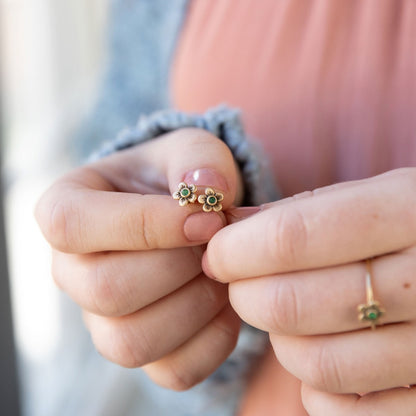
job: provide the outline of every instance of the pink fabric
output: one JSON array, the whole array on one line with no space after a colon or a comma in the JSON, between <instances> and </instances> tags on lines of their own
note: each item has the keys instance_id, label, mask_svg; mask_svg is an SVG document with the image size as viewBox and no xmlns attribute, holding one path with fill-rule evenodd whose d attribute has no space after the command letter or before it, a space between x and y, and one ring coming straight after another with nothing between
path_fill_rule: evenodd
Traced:
<instances>
[{"instance_id":1,"label":"pink fabric","mask_svg":"<svg viewBox=\"0 0 416 416\"><path fill-rule=\"evenodd\" d=\"M178 109L188 111L202 111L223 102L242 108L247 131L262 142L271 157L276 178L284 194L287 195L340 181L362 178L398 167L415 165L416 159L416 0L263 0L223 1L193 0L176 56L171 83L174 102Z\"/></svg>"}]
</instances>

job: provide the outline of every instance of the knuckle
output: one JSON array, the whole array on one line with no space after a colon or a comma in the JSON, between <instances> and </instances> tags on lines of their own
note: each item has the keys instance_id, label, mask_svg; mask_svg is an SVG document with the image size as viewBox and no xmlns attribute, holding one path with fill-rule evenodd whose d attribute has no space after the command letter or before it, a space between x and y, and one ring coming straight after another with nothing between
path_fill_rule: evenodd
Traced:
<instances>
[{"instance_id":1,"label":"knuckle","mask_svg":"<svg viewBox=\"0 0 416 416\"><path fill-rule=\"evenodd\" d=\"M146 337L135 335L129 325L123 322L116 318L114 322L108 323L104 333L99 334L98 341L93 341L97 349L106 359L126 368L137 368L153 361L151 351L147 342ZM136 331L141 334L144 332Z\"/></svg>"},{"instance_id":2,"label":"knuckle","mask_svg":"<svg viewBox=\"0 0 416 416\"><path fill-rule=\"evenodd\" d=\"M80 220L79 213L71 201L63 198L55 198L51 201L46 197L40 201L36 207L35 214L37 220L43 233L50 244L55 248L61 251L71 251L77 238L76 237L76 231L79 227Z\"/></svg>"},{"instance_id":3,"label":"knuckle","mask_svg":"<svg viewBox=\"0 0 416 416\"><path fill-rule=\"evenodd\" d=\"M106 316L119 316L124 314L126 309L123 300L123 296L116 282L120 272L112 263L112 262L108 260L95 262L87 269L85 282L88 286L87 291L89 294L91 309L100 314Z\"/></svg>"},{"instance_id":4,"label":"knuckle","mask_svg":"<svg viewBox=\"0 0 416 416\"><path fill-rule=\"evenodd\" d=\"M273 332L285 334L294 334L298 332L299 324L301 321L301 302L299 302L297 293L294 284L288 279L282 279L277 282L274 290L271 308L267 308L270 315L269 318L270 323Z\"/></svg>"},{"instance_id":5,"label":"knuckle","mask_svg":"<svg viewBox=\"0 0 416 416\"><path fill-rule=\"evenodd\" d=\"M151 210L138 210L134 215L128 210L125 215L119 218L120 224L116 224L116 228L120 228L126 231L125 239L128 247L140 247L141 250L149 250L157 248L157 241L155 241L153 222ZM146 206L146 200L147 196L143 194L142 199L145 206Z\"/></svg>"},{"instance_id":6,"label":"knuckle","mask_svg":"<svg viewBox=\"0 0 416 416\"><path fill-rule=\"evenodd\" d=\"M228 291L227 286L217 282L212 281L203 277L201 277L198 282L194 282L199 284L199 296L200 304L204 304L211 305L215 308L222 306L228 301Z\"/></svg>"},{"instance_id":7,"label":"knuckle","mask_svg":"<svg viewBox=\"0 0 416 416\"><path fill-rule=\"evenodd\" d=\"M270 257L283 268L289 268L301 258L307 245L308 235L308 228L303 214L291 205L291 208L282 207L278 214L273 217L268 225L265 238Z\"/></svg>"},{"instance_id":8,"label":"knuckle","mask_svg":"<svg viewBox=\"0 0 416 416\"><path fill-rule=\"evenodd\" d=\"M333 393L342 393L343 391L344 382L337 355L333 353L333 351L322 343L321 343L310 357L308 364L308 379L306 383L318 390Z\"/></svg>"},{"instance_id":9,"label":"knuckle","mask_svg":"<svg viewBox=\"0 0 416 416\"><path fill-rule=\"evenodd\" d=\"M205 379L216 367L218 367L233 350L237 344L240 325L230 325L229 319L215 319L210 323L215 332L215 345L212 347L217 351L218 356L214 357L214 361L209 364L208 368L192 367L189 360L177 360L172 362L169 368L168 381L165 386L174 390L179 391L188 390ZM218 357L223 357L219 361Z\"/></svg>"},{"instance_id":10,"label":"knuckle","mask_svg":"<svg viewBox=\"0 0 416 416\"><path fill-rule=\"evenodd\" d=\"M193 371L186 365L180 365L177 360L162 360L165 362L158 367L157 375L149 374L153 381L162 387L175 391L185 391L190 389L202 380L197 376L195 371Z\"/></svg>"},{"instance_id":11,"label":"knuckle","mask_svg":"<svg viewBox=\"0 0 416 416\"><path fill-rule=\"evenodd\" d=\"M153 248L156 248L156 245L153 238L152 239L153 234L150 230L154 228L149 225L152 221L150 219L151 213L142 211L140 216L141 228L141 232L142 244L144 248L149 250Z\"/></svg>"},{"instance_id":12,"label":"knuckle","mask_svg":"<svg viewBox=\"0 0 416 416\"><path fill-rule=\"evenodd\" d=\"M118 342L117 349L114 354L110 357L110 361L114 362L122 367L131 369L135 368L139 368L147 362L144 358L139 355L137 351L133 351L131 346L125 343Z\"/></svg>"},{"instance_id":13,"label":"knuckle","mask_svg":"<svg viewBox=\"0 0 416 416\"><path fill-rule=\"evenodd\" d=\"M216 331L215 337L217 341L217 345L221 345L221 350L231 352L235 347L237 343L238 339L240 326L239 325L235 327L231 325L227 322L221 320L215 319L212 323Z\"/></svg>"}]
</instances>

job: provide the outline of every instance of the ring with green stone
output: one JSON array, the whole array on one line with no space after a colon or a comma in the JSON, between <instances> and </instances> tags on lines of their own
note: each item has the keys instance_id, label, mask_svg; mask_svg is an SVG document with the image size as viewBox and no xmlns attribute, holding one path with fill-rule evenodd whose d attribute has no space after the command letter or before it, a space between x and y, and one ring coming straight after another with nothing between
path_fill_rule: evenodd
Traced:
<instances>
[{"instance_id":1,"label":"ring with green stone","mask_svg":"<svg viewBox=\"0 0 416 416\"><path fill-rule=\"evenodd\" d=\"M380 317L385 314L385 310L381 306L379 302L374 299L373 288L372 289L371 279L372 275L371 260L367 258L366 263L366 290L367 304L360 304L358 307L358 313L359 311L358 319L363 322L366 321L370 323L372 329L374 330L377 324Z\"/></svg>"}]
</instances>

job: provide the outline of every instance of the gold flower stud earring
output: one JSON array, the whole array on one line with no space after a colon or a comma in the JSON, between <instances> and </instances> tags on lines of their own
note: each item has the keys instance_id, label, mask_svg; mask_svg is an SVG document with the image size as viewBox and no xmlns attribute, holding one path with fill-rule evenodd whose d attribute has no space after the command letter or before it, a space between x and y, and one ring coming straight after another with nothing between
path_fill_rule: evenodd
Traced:
<instances>
[{"instance_id":1,"label":"gold flower stud earring","mask_svg":"<svg viewBox=\"0 0 416 416\"><path fill-rule=\"evenodd\" d=\"M198 203L203 204L203 211L207 212L211 212L212 210L216 212L221 211L222 207L221 201L223 200L223 194L216 192L211 188L207 187L205 191L205 195L199 195L198 199Z\"/></svg>"},{"instance_id":2,"label":"gold flower stud earring","mask_svg":"<svg viewBox=\"0 0 416 416\"><path fill-rule=\"evenodd\" d=\"M197 191L197 187L195 185L191 184L189 185L184 182L181 182L178 186L178 190L172 194L172 197L177 200L179 200L179 205L181 206L185 206L189 203L193 203L197 200L197 196L195 192Z\"/></svg>"}]
</instances>

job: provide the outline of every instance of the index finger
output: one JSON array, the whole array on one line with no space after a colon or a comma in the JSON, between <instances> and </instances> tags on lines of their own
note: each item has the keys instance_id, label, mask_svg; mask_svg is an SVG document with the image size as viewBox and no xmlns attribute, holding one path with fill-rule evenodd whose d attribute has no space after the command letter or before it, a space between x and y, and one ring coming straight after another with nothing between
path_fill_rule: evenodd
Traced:
<instances>
[{"instance_id":1,"label":"index finger","mask_svg":"<svg viewBox=\"0 0 416 416\"><path fill-rule=\"evenodd\" d=\"M199 177L193 177L195 185L212 185L216 190L225 193L222 203L225 209L233 203L236 193L237 176L233 158L229 150L220 140L208 133L194 129L171 133L153 142L111 156L91 166L79 169L58 182L41 198L36 210L36 216L42 230L50 244L56 249L66 252L84 253L114 250L143 250L191 246L204 243L225 224L224 214L217 212L203 213L200 204L189 204L183 207L169 195L151 194L144 195L132 192L120 192L115 182L138 181L130 171L140 171L144 158L152 165L165 182L164 189L166 193L174 191L179 183L194 173L199 172ZM152 172L147 171L138 179L152 183Z\"/></svg>"},{"instance_id":2,"label":"index finger","mask_svg":"<svg viewBox=\"0 0 416 416\"><path fill-rule=\"evenodd\" d=\"M244 278L287 272L327 267L351 262L403 249L412 246L416 241L416 215L413 208L416 203L416 174L414 168L396 170L373 178L355 182L355 186L336 187L331 191L313 194L309 197L293 200L284 204L268 205L266 209L244 220L231 225L219 231L210 241L203 259L204 272L220 281L229 282Z\"/></svg>"},{"instance_id":3,"label":"index finger","mask_svg":"<svg viewBox=\"0 0 416 416\"><path fill-rule=\"evenodd\" d=\"M48 224L43 230L48 241L56 249L66 252L87 253L114 250L147 250L159 248L182 247L199 244L208 240L211 235L223 227L223 218L216 213L202 213L190 207L182 208L168 195L144 195L114 192L97 191L86 189L73 189L72 184L68 184L55 195L55 201L51 201ZM73 193L71 199L66 198L60 193Z\"/></svg>"}]
</instances>

